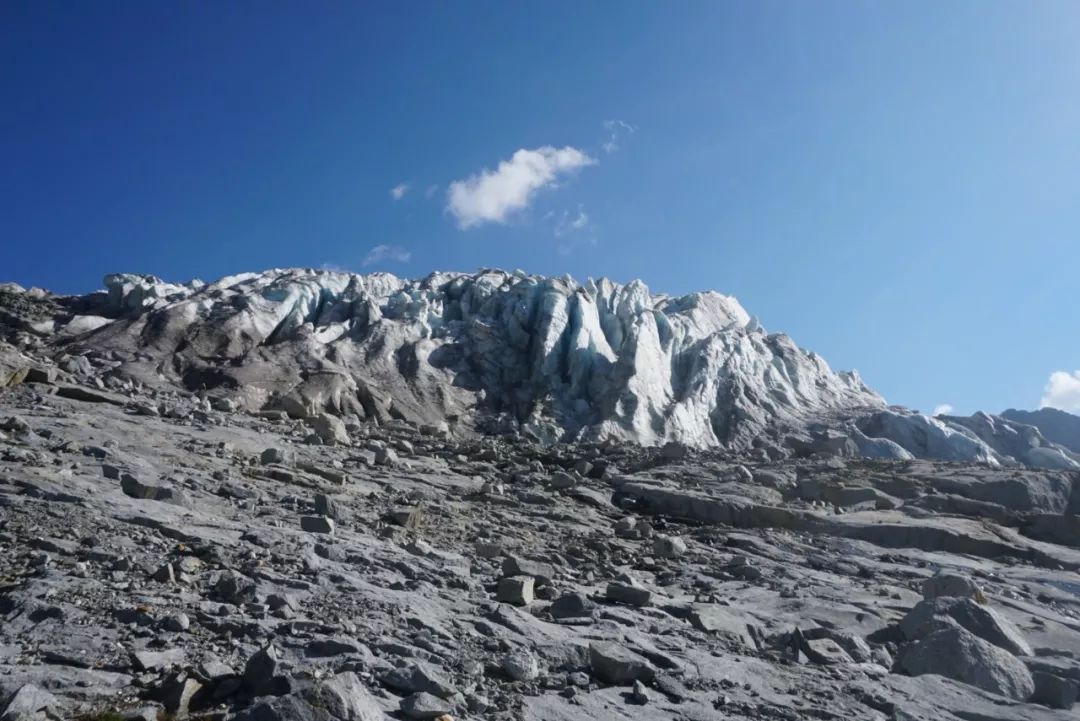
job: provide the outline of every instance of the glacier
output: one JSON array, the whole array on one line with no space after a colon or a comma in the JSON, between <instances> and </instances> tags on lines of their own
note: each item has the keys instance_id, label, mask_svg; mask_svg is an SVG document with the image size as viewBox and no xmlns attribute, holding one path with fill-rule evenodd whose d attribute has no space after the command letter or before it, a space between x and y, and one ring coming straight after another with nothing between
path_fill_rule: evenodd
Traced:
<instances>
[{"instance_id":1,"label":"glacier","mask_svg":"<svg viewBox=\"0 0 1080 721\"><path fill-rule=\"evenodd\" d=\"M281 410L296 418L328 413L381 423L396 419L421 424L447 423L459 432L518 433L546 443L615 440L759 452L775 457L797 452L822 452L890 459L925 458L1080 470L1078 455L1045 439L1036 428L995 416L933 418L889 405L854 372L833 371L822 357L799 347L787 334L769 332L732 297L711 291L672 296L651 293L642 281L578 280L485 268L475 273L435 272L419 279L404 279L388 273L359 274L313 269L274 269L232 275L210 282L171 283L150 275L118 273L104 277L104 291L76 297L49 296L60 308L49 321L26 322L24 329L57 356L80 356L103 369L105 383L122 390L128 384L209 395L250 412Z\"/></svg>"}]
</instances>

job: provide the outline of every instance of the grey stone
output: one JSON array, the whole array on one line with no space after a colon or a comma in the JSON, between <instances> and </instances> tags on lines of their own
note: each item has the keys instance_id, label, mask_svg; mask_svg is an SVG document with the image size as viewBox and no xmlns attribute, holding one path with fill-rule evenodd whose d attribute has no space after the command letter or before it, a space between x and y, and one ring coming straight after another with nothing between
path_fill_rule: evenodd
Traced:
<instances>
[{"instance_id":1,"label":"grey stone","mask_svg":"<svg viewBox=\"0 0 1080 721\"><path fill-rule=\"evenodd\" d=\"M292 462L292 452L285 449L274 447L264 449L260 455L260 461L263 465L276 464L287 464Z\"/></svg>"},{"instance_id":2,"label":"grey stone","mask_svg":"<svg viewBox=\"0 0 1080 721\"><path fill-rule=\"evenodd\" d=\"M308 657L316 657L320 658L336 656L360 652L361 648L359 644L349 639L341 638L328 638L324 639L316 639L309 641L305 648L305 655Z\"/></svg>"},{"instance_id":3,"label":"grey stone","mask_svg":"<svg viewBox=\"0 0 1080 721\"><path fill-rule=\"evenodd\" d=\"M43 721L47 719L60 719L58 712L60 705L58 699L52 694L32 684L23 684L5 701L3 711L0 715L0 721Z\"/></svg>"},{"instance_id":4,"label":"grey stone","mask_svg":"<svg viewBox=\"0 0 1080 721\"><path fill-rule=\"evenodd\" d=\"M414 530L418 528L422 522L425 514L424 510L422 506L415 506L411 507L401 507L391 510L388 518L398 525L410 530Z\"/></svg>"},{"instance_id":5,"label":"grey stone","mask_svg":"<svg viewBox=\"0 0 1080 721\"><path fill-rule=\"evenodd\" d=\"M687 550L687 545L682 539L676 536L658 536L653 544L653 551L655 555L661 558L670 559L681 557Z\"/></svg>"},{"instance_id":6,"label":"grey stone","mask_svg":"<svg viewBox=\"0 0 1080 721\"><path fill-rule=\"evenodd\" d=\"M527 648L517 647L502 656L499 663L501 669L508 677L516 681L531 681L536 679L540 672L537 658Z\"/></svg>"},{"instance_id":7,"label":"grey stone","mask_svg":"<svg viewBox=\"0 0 1080 721\"><path fill-rule=\"evenodd\" d=\"M202 684L194 678L182 674L166 681L159 691L158 696L164 706L166 712L173 717L178 718L187 717L190 705L202 688Z\"/></svg>"},{"instance_id":8,"label":"grey stone","mask_svg":"<svg viewBox=\"0 0 1080 721\"><path fill-rule=\"evenodd\" d=\"M909 675L936 674L972 685L984 690L1021 701L1028 699L1034 693L1035 683L1031 674L1021 661L1007 651L976 636L965 629L958 626L936 631L905 647L897 659L897 666Z\"/></svg>"},{"instance_id":9,"label":"grey stone","mask_svg":"<svg viewBox=\"0 0 1080 721\"><path fill-rule=\"evenodd\" d=\"M191 625L190 619L185 613L179 612L166 616L162 621L162 626L165 630L173 632L183 632L188 630Z\"/></svg>"},{"instance_id":10,"label":"grey stone","mask_svg":"<svg viewBox=\"0 0 1080 721\"><path fill-rule=\"evenodd\" d=\"M351 441L344 423L340 418L326 413L321 413L307 419L309 423L325 444L351 445Z\"/></svg>"},{"instance_id":11,"label":"grey stone","mask_svg":"<svg viewBox=\"0 0 1080 721\"><path fill-rule=\"evenodd\" d=\"M502 576L531 576L535 578L537 587L545 586L550 584L555 574L555 568L549 564L524 559L514 556L507 556L502 563Z\"/></svg>"},{"instance_id":12,"label":"grey stone","mask_svg":"<svg viewBox=\"0 0 1080 721\"><path fill-rule=\"evenodd\" d=\"M654 676L655 670L645 658L614 642L595 641L589 644L590 668L594 677L603 682L613 684L628 684L635 680L649 680Z\"/></svg>"},{"instance_id":13,"label":"grey stone","mask_svg":"<svg viewBox=\"0 0 1080 721\"><path fill-rule=\"evenodd\" d=\"M553 602L549 608L549 613L556 619L574 618L590 616L596 605L584 593L571 593L561 596Z\"/></svg>"},{"instance_id":14,"label":"grey stone","mask_svg":"<svg viewBox=\"0 0 1080 721\"><path fill-rule=\"evenodd\" d=\"M434 719L450 713L452 709L446 701L432 694L424 692L417 692L401 700L400 709L406 718L419 720Z\"/></svg>"},{"instance_id":15,"label":"grey stone","mask_svg":"<svg viewBox=\"0 0 1080 721\"><path fill-rule=\"evenodd\" d=\"M122 474L121 479L121 489L127 495L133 498L157 501L184 507L191 507L191 502L183 492L172 487L156 486L142 483L130 474Z\"/></svg>"},{"instance_id":16,"label":"grey stone","mask_svg":"<svg viewBox=\"0 0 1080 721\"><path fill-rule=\"evenodd\" d=\"M909 640L916 640L940 627L943 621L952 621L979 637L1016 655L1027 656L1033 655L1033 651L1018 629L1010 622L991 609L970 599L951 596L943 596L920 601L899 623L900 629Z\"/></svg>"},{"instance_id":17,"label":"grey stone","mask_svg":"<svg viewBox=\"0 0 1080 721\"><path fill-rule=\"evenodd\" d=\"M694 604L691 608L687 619L697 629L712 633L718 633L751 646L753 645L753 639L749 632L746 618L738 612L716 604Z\"/></svg>"},{"instance_id":18,"label":"grey stone","mask_svg":"<svg viewBox=\"0 0 1080 721\"><path fill-rule=\"evenodd\" d=\"M374 462L376 466L395 466L399 461L397 454L392 448L381 448L375 451Z\"/></svg>"},{"instance_id":19,"label":"grey stone","mask_svg":"<svg viewBox=\"0 0 1080 721\"><path fill-rule=\"evenodd\" d=\"M607 585L606 595L608 599L621 603L642 607L651 605L652 601L652 592L638 585L628 583L612 582Z\"/></svg>"},{"instance_id":20,"label":"grey stone","mask_svg":"<svg viewBox=\"0 0 1080 721\"><path fill-rule=\"evenodd\" d=\"M951 596L969 598L976 601L982 597L981 589L969 578L959 574L942 572L924 581L922 585L923 599L928 599Z\"/></svg>"},{"instance_id":21,"label":"grey stone","mask_svg":"<svg viewBox=\"0 0 1080 721\"><path fill-rule=\"evenodd\" d=\"M446 699L457 693L457 689L440 673L426 664L422 663L415 663L401 668L396 668L386 672L379 678L380 682L392 689L402 692L409 693L426 692Z\"/></svg>"},{"instance_id":22,"label":"grey stone","mask_svg":"<svg viewBox=\"0 0 1080 721\"><path fill-rule=\"evenodd\" d=\"M572 488L577 484L577 480L574 476L562 471L555 471L552 475L549 481L549 486L553 489L560 490Z\"/></svg>"},{"instance_id":23,"label":"grey stone","mask_svg":"<svg viewBox=\"0 0 1080 721\"><path fill-rule=\"evenodd\" d=\"M163 651L139 651L132 654L132 659L137 670L146 671L162 670L183 665L186 657L184 650L180 647Z\"/></svg>"},{"instance_id":24,"label":"grey stone","mask_svg":"<svg viewBox=\"0 0 1080 721\"><path fill-rule=\"evenodd\" d=\"M386 717L376 699L365 687L354 672L345 672L323 681L314 683L301 691L303 698L316 708L324 711L332 719L344 719L348 721L383 721Z\"/></svg>"},{"instance_id":25,"label":"grey stone","mask_svg":"<svg viewBox=\"0 0 1080 721\"><path fill-rule=\"evenodd\" d=\"M534 587L535 579L530 576L513 576L501 578L498 583L497 592L497 601L522 606L532 603L534 596Z\"/></svg>"},{"instance_id":26,"label":"grey stone","mask_svg":"<svg viewBox=\"0 0 1080 721\"><path fill-rule=\"evenodd\" d=\"M312 533L323 534L333 534L335 530L335 525L333 520L324 516L303 516L301 519L301 526L302 530Z\"/></svg>"},{"instance_id":27,"label":"grey stone","mask_svg":"<svg viewBox=\"0 0 1080 721\"><path fill-rule=\"evenodd\" d=\"M1078 699L1080 692L1080 684L1073 680L1042 671L1033 671L1032 675L1034 682L1034 692L1030 700L1035 703L1039 703L1051 708L1067 710L1071 709Z\"/></svg>"}]
</instances>

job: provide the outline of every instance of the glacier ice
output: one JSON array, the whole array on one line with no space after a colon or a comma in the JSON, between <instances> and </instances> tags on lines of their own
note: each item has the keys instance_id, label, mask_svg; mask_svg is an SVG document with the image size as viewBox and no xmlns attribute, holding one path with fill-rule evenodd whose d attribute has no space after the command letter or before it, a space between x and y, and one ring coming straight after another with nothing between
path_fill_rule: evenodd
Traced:
<instances>
[{"instance_id":1,"label":"glacier ice","mask_svg":"<svg viewBox=\"0 0 1080 721\"><path fill-rule=\"evenodd\" d=\"M676 442L695 447L758 448L767 453L826 452L895 459L924 458L1080 470L1080 455L1046 440L1036 428L993 415L932 418L887 404L853 372L835 372L819 355L801 348L784 333L770 333L732 297L709 291L674 297L653 293L638 279L622 285L607 279L584 281L486 269L473 273L437 272L413 281L382 272L366 275L312 269L276 269L228 276L212 282L169 283L151 275L113 274L105 277L106 292L78 298L79 314L57 324L53 341L61 352L106 351L115 363L109 373L148 384L226 395L247 410L280 409L302 417L327 412L381 421L395 418L424 423L450 422L462 431L520 432L548 442L620 439L653 445Z\"/></svg>"}]
</instances>

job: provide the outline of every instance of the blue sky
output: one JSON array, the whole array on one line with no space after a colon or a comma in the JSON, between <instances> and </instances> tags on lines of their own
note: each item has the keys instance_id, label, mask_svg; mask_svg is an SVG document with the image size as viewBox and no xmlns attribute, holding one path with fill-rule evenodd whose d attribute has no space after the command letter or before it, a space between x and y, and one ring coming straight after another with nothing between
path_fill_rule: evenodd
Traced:
<instances>
[{"instance_id":1,"label":"blue sky","mask_svg":"<svg viewBox=\"0 0 1080 721\"><path fill-rule=\"evenodd\" d=\"M1080 4L1073 2L680 2L133 3L11 2L0 5L0 277L65 293L95 289L106 271L148 272L177 280L282 266L327 266L414 276L436 269L519 268L538 273L645 280L655 292L715 289L734 295L771 330L783 330L839 368L855 368L891 401L926 410L947 402L959 412L1037 406L1053 373L1052 403L1080 405L1080 343L1077 280L1080 263Z\"/></svg>"}]
</instances>

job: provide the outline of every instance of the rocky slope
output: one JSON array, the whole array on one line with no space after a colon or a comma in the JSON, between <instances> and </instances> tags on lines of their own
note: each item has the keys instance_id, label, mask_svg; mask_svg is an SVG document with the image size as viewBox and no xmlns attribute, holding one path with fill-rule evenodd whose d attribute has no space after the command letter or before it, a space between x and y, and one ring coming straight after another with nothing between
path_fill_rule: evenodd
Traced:
<instances>
[{"instance_id":1,"label":"rocky slope","mask_svg":"<svg viewBox=\"0 0 1080 721\"><path fill-rule=\"evenodd\" d=\"M825 457L771 461L672 444L659 449L619 443L542 445L520 437L458 437L444 428L393 420L379 425L325 415L296 420L282 413L249 414L178 391L144 390L125 395L55 381L39 368L0 394L0 718L11 721L197 718L236 721L442 719L606 721L612 719L799 719L1065 721L1080 681L1080 483L1077 474L922 461L872 461Z\"/></svg>"},{"instance_id":2,"label":"rocky slope","mask_svg":"<svg viewBox=\"0 0 1080 721\"><path fill-rule=\"evenodd\" d=\"M673 300L649 296L640 285L578 284L509 274L438 275L419 281L277 270L202 284L169 285L148 277L113 276L106 292L70 298L0 285L0 720L382 721L386 718L499 721L857 719L872 721L1054 721L1073 717L1080 676L1080 474L1063 463L1076 457L1032 426L995 416L933 419L885 404L851 375L838 374L782 336L766 334L733 300L710 293Z\"/></svg>"},{"instance_id":3,"label":"rocky slope","mask_svg":"<svg viewBox=\"0 0 1080 721\"><path fill-rule=\"evenodd\" d=\"M1052 442L1075 453L1080 453L1080 417L1067 412L1052 408L1043 408L1036 411L1029 411L1009 409L1001 413L1001 417L1013 422L1035 427L1039 430L1043 437Z\"/></svg>"},{"instance_id":4,"label":"rocky slope","mask_svg":"<svg viewBox=\"0 0 1080 721\"><path fill-rule=\"evenodd\" d=\"M210 283L171 284L150 276L119 274L105 278L106 291L72 298L9 287L0 291L0 324L17 347L56 359L61 370L77 378L97 378L111 390L180 388L209 395L213 402L251 411L280 409L299 419L325 412L345 418L452 425L461 432L514 432L547 442L627 440L654 446L671 440L700 448L754 449L773 458L816 452L902 460L914 457L1080 470L1080 456L1026 424L994 416L932 418L889 406L854 373L834 372L821 357L798 347L787 335L766 332L733 298L708 291L675 298L651 294L642 283L585 282L490 270L474 274L436 273L420 280L298 269L239 274Z\"/></svg>"}]
</instances>

